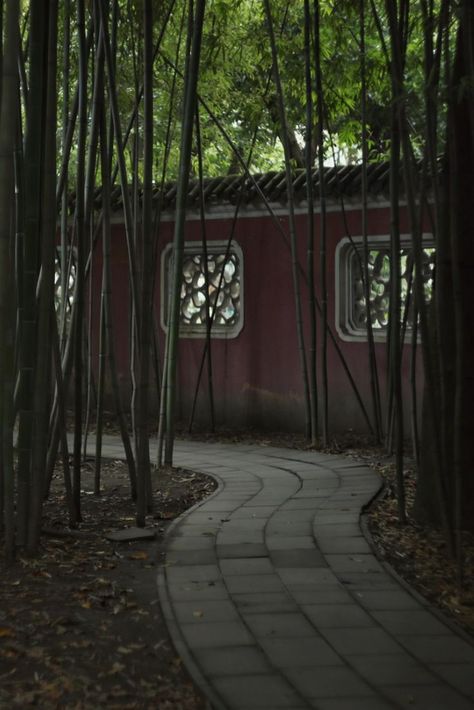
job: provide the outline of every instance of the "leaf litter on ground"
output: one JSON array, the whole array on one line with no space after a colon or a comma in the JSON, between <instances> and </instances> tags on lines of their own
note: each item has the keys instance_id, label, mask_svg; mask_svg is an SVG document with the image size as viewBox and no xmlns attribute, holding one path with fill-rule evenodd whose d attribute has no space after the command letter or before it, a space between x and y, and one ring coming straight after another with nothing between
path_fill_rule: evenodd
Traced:
<instances>
[{"instance_id":1,"label":"leaf litter on ground","mask_svg":"<svg viewBox=\"0 0 474 710\"><path fill-rule=\"evenodd\" d=\"M162 539L169 521L213 491L216 485L209 477L178 469L160 471L156 478L155 510L146 525L156 531L156 538L116 542L105 539L106 531L129 528L135 524L134 505L129 496L127 468L122 462L103 462L103 490L100 496L83 495L83 522L78 530L69 530L60 473L55 474L51 495L45 506L44 526L48 533L42 537L40 556L32 559L20 554L14 566L6 567L1 559L0 594L0 709L39 707L43 710L95 710L102 707L121 709L203 710L206 703L188 677L171 644L157 599L156 567L163 562ZM93 489L93 471L89 464L83 471L83 487L89 494Z\"/></svg>"}]
</instances>

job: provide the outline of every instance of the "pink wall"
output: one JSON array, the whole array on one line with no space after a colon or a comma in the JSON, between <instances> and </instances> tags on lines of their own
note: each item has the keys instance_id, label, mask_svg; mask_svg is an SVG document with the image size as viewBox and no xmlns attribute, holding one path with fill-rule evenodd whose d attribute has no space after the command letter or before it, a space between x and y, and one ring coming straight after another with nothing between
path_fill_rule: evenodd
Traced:
<instances>
[{"instance_id":1,"label":"pink wall","mask_svg":"<svg viewBox=\"0 0 474 710\"><path fill-rule=\"evenodd\" d=\"M212 339L214 393L218 423L225 426L254 427L281 430L301 430L304 422L304 410L297 339L290 252L281 235L267 216L240 218L234 237L243 251L244 269L244 326L237 338L225 340ZM368 409L370 410L370 387L368 377L367 347L365 343L343 341L337 334L335 323L335 246L347 233L340 213L331 211L328 215L328 320ZM113 235L113 295L117 358L123 388L128 392L128 267L125 240L122 226L116 225ZM365 426L361 411L332 343L328 341L329 407L331 431L349 430L364 431ZM180 338L179 372L179 417L187 422L196 384L197 374L205 339ZM370 210L369 221L369 235L389 234L389 214L385 207ZM168 222L161 227L155 305L159 324L161 251L172 238L172 223ZM206 227L208 240L227 240L231 221L210 218ZM197 418L204 427L208 421L208 401L206 379L204 375L198 402ZM298 215L297 220L299 254L302 264L306 264L306 215ZM348 228L353 236L361 235L360 211L347 211ZM386 360L384 343L377 343L376 347L382 390L384 390ZM188 221L186 229L186 241L201 240L199 221ZM303 280L301 285L304 313L308 312L308 292ZM93 279L99 280L101 258L98 253ZM159 325L159 348L163 352L164 332ZM408 394L406 362L404 368L405 386ZM287 219L279 218L287 234ZM319 230L319 218L315 215L316 234ZM316 271L318 267L318 247L316 243ZM156 392L151 392L151 399L156 404ZM408 231L408 225L402 223L402 230ZM304 329L308 337L307 316Z\"/></svg>"}]
</instances>

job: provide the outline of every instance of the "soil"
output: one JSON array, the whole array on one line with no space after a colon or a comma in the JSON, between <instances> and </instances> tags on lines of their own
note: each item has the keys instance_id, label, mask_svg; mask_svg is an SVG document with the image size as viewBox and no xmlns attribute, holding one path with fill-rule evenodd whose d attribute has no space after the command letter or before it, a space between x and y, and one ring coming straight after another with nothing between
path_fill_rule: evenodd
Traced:
<instances>
[{"instance_id":1,"label":"soil","mask_svg":"<svg viewBox=\"0 0 474 710\"><path fill-rule=\"evenodd\" d=\"M15 565L6 568L0 558L0 708L4 710L33 707L49 710L143 709L148 710L204 710L206 703L190 680L169 639L157 597L156 570L163 558L162 543L166 529L174 518L215 489L215 482L208 477L181 469L162 470L154 481L155 514L147 520L147 528L156 531L156 538L149 541L111 542L104 537L108 531L134 526L134 503L130 500L127 467L121 462L104 462L102 474L103 489L100 496L93 495L93 471L87 464L83 471L83 521L77 531L70 531L64 522L67 518L59 474L46 507L40 555L33 559L20 555Z\"/></svg>"},{"instance_id":2,"label":"soil","mask_svg":"<svg viewBox=\"0 0 474 710\"><path fill-rule=\"evenodd\" d=\"M0 557L0 710L35 707L45 710L127 710L205 710L206 703L189 678L169 639L156 592L156 568L163 560L163 537L172 520L214 490L215 482L204 475L180 469L166 469L154 474L155 512L146 523L157 535L150 541L112 542L105 537L108 532L134 526L134 503L130 500L126 465L119 461L107 461L103 466L101 496L93 495L93 468L86 463L83 470L83 519L78 530L70 531L66 524L67 518L60 471L55 476L51 495L45 506L44 532L39 556L33 559L20 555L15 565L6 568ZM449 556L443 535L435 529L418 525L410 515L415 489L415 475L409 465L405 473L409 521L404 527L398 524L393 463L382 450L369 446L369 442L349 435L334 442L327 452L349 455L376 469L385 482L385 491L368 512L369 527L379 553L406 581L469 633L474 633L474 536L466 535L463 541L464 584L456 584L456 566ZM234 443L240 442L309 449L303 437L273 434L222 432L215 436L196 434L193 439Z\"/></svg>"}]
</instances>

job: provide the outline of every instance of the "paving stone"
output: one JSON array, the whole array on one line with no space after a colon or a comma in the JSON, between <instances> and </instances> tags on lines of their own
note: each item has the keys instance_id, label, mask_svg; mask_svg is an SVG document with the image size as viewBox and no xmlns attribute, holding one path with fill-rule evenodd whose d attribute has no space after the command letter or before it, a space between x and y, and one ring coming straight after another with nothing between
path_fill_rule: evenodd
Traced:
<instances>
[{"instance_id":1,"label":"paving stone","mask_svg":"<svg viewBox=\"0 0 474 710\"><path fill-rule=\"evenodd\" d=\"M248 593L255 592L273 592L284 591L284 586L279 578L276 574L251 574L249 575L230 575L226 576L225 581L228 590L230 594Z\"/></svg>"},{"instance_id":2,"label":"paving stone","mask_svg":"<svg viewBox=\"0 0 474 710\"><path fill-rule=\"evenodd\" d=\"M191 649L211 648L233 646L255 645L254 639L241 621L226 621L224 622L208 622L201 624L189 623L191 624L180 624L180 629Z\"/></svg>"},{"instance_id":3,"label":"paving stone","mask_svg":"<svg viewBox=\"0 0 474 710\"><path fill-rule=\"evenodd\" d=\"M449 629L429 611L421 609L421 610L376 611L372 612L373 617L387 630L396 636L401 635L442 635L448 633Z\"/></svg>"},{"instance_id":4,"label":"paving stone","mask_svg":"<svg viewBox=\"0 0 474 710\"><path fill-rule=\"evenodd\" d=\"M197 536L186 536L175 537L167 544L168 550L172 551L177 550L185 550L187 551L194 550L213 549L215 545L215 536L204 536L198 537Z\"/></svg>"},{"instance_id":5,"label":"paving stone","mask_svg":"<svg viewBox=\"0 0 474 710\"><path fill-rule=\"evenodd\" d=\"M318 710L393 710L394 707L392 703L382 698L378 695L373 695L356 698L316 698L312 706Z\"/></svg>"},{"instance_id":6,"label":"paving stone","mask_svg":"<svg viewBox=\"0 0 474 710\"><path fill-rule=\"evenodd\" d=\"M215 678L213 684L219 694L227 704L227 707L237 710L248 710L248 708L259 708L269 710L276 710L280 708L288 708L292 710L300 706L301 700L289 684L276 674L268 674L264 675L246 675Z\"/></svg>"},{"instance_id":7,"label":"paving stone","mask_svg":"<svg viewBox=\"0 0 474 710\"><path fill-rule=\"evenodd\" d=\"M253 593L232 594L232 600L242 613L263 613L292 612L298 610L298 606L289 594L285 592L259 592Z\"/></svg>"},{"instance_id":8,"label":"paving stone","mask_svg":"<svg viewBox=\"0 0 474 710\"><path fill-rule=\"evenodd\" d=\"M441 636L426 635L414 636L399 636L397 640L411 653L425 663L467 663L474 664L474 646L453 634L449 635L448 634Z\"/></svg>"},{"instance_id":9,"label":"paving stone","mask_svg":"<svg viewBox=\"0 0 474 710\"><path fill-rule=\"evenodd\" d=\"M367 627L376 626L373 618L362 609L354 603L350 604L341 604L327 603L329 604L306 605L302 606L303 611L314 625L318 628L348 628Z\"/></svg>"},{"instance_id":10,"label":"paving stone","mask_svg":"<svg viewBox=\"0 0 474 710\"><path fill-rule=\"evenodd\" d=\"M241 533L235 532L228 532L223 530L218 533L216 540L216 545L255 544L263 544L264 537L263 530L259 531L242 531Z\"/></svg>"},{"instance_id":11,"label":"paving stone","mask_svg":"<svg viewBox=\"0 0 474 710\"><path fill-rule=\"evenodd\" d=\"M245 507L247 506L241 506L232 513L231 518L233 520L239 520L243 518L261 518L265 519L270 517L274 510L274 506L258 507L257 506L250 508Z\"/></svg>"},{"instance_id":12,"label":"paving stone","mask_svg":"<svg viewBox=\"0 0 474 710\"><path fill-rule=\"evenodd\" d=\"M385 687L384 692L390 699L398 704L397 706L409 710L413 710L413 708L419 708L425 710L472 710L472 702L460 695L454 690L445 685L420 686L413 686L407 685L401 686Z\"/></svg>"},{"instance_id":13,"label":"paving stone","mask_svg":"<svg viewBox=\"0 0 474 710\"><path fill-rule=\"evenodd\" d=\"M370 547L364 537L324 537L318 535L317 542L320 549L323 553L330 553L334 554L341 553L366 553L370 552Z\"/></svg>"},{"instance_id":14,"label":"paving stone","mask_svg":"<svg viewBox=\"0 0 474 710\"><path fill-rule=\"evenodd\" d=\"M340 512L328 511L327 512L319 509L315 515L315 525L321 526L334 524L349 525L354 522L354 518L358 520L359 513L355 511Z\"/></svg>"},{"instance_id":15,"label":"paving stone","mask_svg":"<svg viewBox=\"0 0 474 710\"><path fill-rule=\"evenodd\" d=\"M405 652L398 654L379 655L375 656L361 655L348 656L346 660L365 680L374 686L399 685L432 685L437 683L437 677Z\"/></svg>"},{"instance_id":16,"label":"paving stone","mask_svg":"<svg viewBox=\"0 0 474 710\"><path fill-rule=\"evenodd\" d=\"M211 514L217 512L223 513L228 515L232 513L235 509L236 505L234 499L232 499L227 502L219 496L215 500L213 499L203 503L199 509L203 512L211 512Z\"/></svg>"},{"instance_id":17,"label":"paving stone","mask_svg":"<svg viewBox=\"0 0 474 710\"><path fill-rule=\"evenodd\" d=\"M291 595L296 602L301 605L315 605L319 604L344 605L353 605L353 598L340 584L336 582L332 584L327 584L323 586L317 585L313 588L307 588L291 589Z\"/></svg>"},{"instance_id":18,"label":"paving stone","mask_svg":"<svg viewBox=\"0 0 474 710\"><path fill-rule=\"evenodd\" d=\"M194 601L224 599L228 599L228 594L227 590L221 582L209 583L204 582L202 583L188 583L169 585L169 595L172 601Z\"/></svg>"},{"instance_id":19,"label":"paving stone","mask_svg":"<svg viewBox=\"0 0 474 710\"><path fill-rule=\"evenodd\" d=\"M337 486L331 485L320 485L308 483L310 484L307 484L292 496L292 499L305 499L309 497L315 497L326 498L332 494Z\"/></svg>"},{"instance_id":20,"label":"paving stone","mask_svg":"<svg viewBox=\"0 0 474 710\"><path fill-rule=\"evenodd\" d=\"M303 526L307 527L307 531L300 534L310 534L312 520L315 512L311 510L287 510L281 507L278 512L272 515L267 526L272 527L293 530L294 527Z\"/></svg>"},{"instance_id":21,"label":"paving stone","mask_svg":"<svg viewBox=\"0 0 474 710\"><path fill-rule=\"evenodd\" d=\"M220 524L222 520L228 518L224 513L224 515L219 511L212 511L204 509L201 506L199 509L194 511L190 519L188 518L184 525L202 525L206 526L210 523L215 523Z\"/></svg>"},{"instance_id":22,"label":"paving stone","mask_svg":"<svg viewBox=\"0 0 474 710\"><path fill-rule=\"evenodd\" d=\"M305 510L314 511L318 508L321 503L321 500L326 497L326 492L322 492L320 496L312 496L314 497L307 496L299 498L293 498L284 503L282 507L282 511L293 510Z\"/></svg>"},{"instance_id":23,"label":"paving stone","mask_svg":"<svg viewBox=\"0 0 474 710\"><path fill-rule=\"evenodd\" d=\"M396 590L400 588L396 580L384 572L338 572L338 579L352 591L356 592L364 590Z\"/></svg>"},{"instance_id":24,"label":"paving stone","mask_svg":"<svg viewBox=\"0 0 474 710\"><path fill-rule=\"evenodd\" d=\"M324 557L319 550L313 549L296 549L292 550L271 550L271 559L274 566L278 568L283 568L328 567Z\"/></svg>"},{"instance_id":25,"label":"paving stone","mask_svg":"<svg viewBox=\"0 0 474 710\"><path fill-rule=\"evenodd\" d=\"M270 558L235 558L231 559L225 559L221 560L220 565L221 571L225 576L230 575L264 574L274 573L274 568L270 561Z\"/></svg>"},{"instance_id":26,"label":"paving stone","mask_svg":"<svg viewBox=\"0 0 474 710\"><path fill-rule=\"evenodd\" d=\"M168 552L166 559L167 566L180 565L201 565L216 564L217 560L214 549L207 549L203 550L176 550Z\"/></svg>"},{"instance_id":27,"label":"paving stone","mask_svg":"<svg viewBox=\"0 0 474 710\"><path fill-rule=\"evenodd\" d=\"M400 647L387 632L379 628L348 628L344 629L321 629L321 633L337 652L345 656L357 654L366 655L376 655L383 654L400 653L402 649Z\"/></svg>"},{"instance_id":28,"label":"paving stone","mask_svg":"<svg viewBox=\"0 0 474 710\"><path fill-rule=\"evenodd\" d=\"M242 558L248 558L257 557L262 558L268 556L268 551L266 546L262 543L248 543L217 544L216 549L219 559Z\"/></svg>"},{"instance_id":29,"label":"paving stone","mask_svg":"<svg viewBox=\"0 0 474 710\"><path fill-rule=\"evenodd\" d=\"M169 567L167 570L167 576L171 584L194 582L210 582L219 580L221 577L220 568L216 565L186 565L182 567Z\"/></svg>"},{"instance_id":30,"label":"paving stone","mask_svg":"<svg viewBox=\"0 0 474 710\"><path fill-rule=\"evenodd\" d=\"M347 667L343 666L328 666L326 667L302 668L286 670L286 675L292 682L300 693L309 698L334 697L338 698L347 697L370 696L372 693L370 686L357 675L354 671Z\"/></svg>"},{"instance_id":31,"label":"paving stone","mask_svg":"<svg viewBox=\"0 0 474 710\"><path fill-rule=\"evenodd\" d=\"M280 668L309 668L313 669L320 666L344 665L341 658L324 639L317 636L311 638L279 639L260 639L260 644L267 655L271 663Z\"/></svg>"},{"instance_id":32,"label":"paving stone","mask_svg":"<svg viewBox=\"0 0 474 710\"><path fill-rule=\"evenodd\" d=\"M198 657L198 661L199 665L206 675L210 677L255 674L268 674L272 672L272 669L264 655L257 647L247 646L231 646L206 649L200 649Z\"/></svg>"},{"instance_id":33,"label":"paving stone","mask_svg":"<svg viewBox=\"0 0 474 710\"><path fill-rule=\"evenodd\" d=\"M386 574L385 570L371 553L367 554L353 553L351 554L325 554L328 565L337 573L342 573L353 572L366 574L376 572Z\"/></svg>"},{"instance_id":34,"label":"paving stone","mask_svg":"<svg viewBox=\"0 0 474 710\"><path fill-rule=\"evenodd\" d=\"M399 588L388 590L362 590L354 593L354 597L361 605L370 610L389 610L420 609L419 602L410 594Z\"/></svg>"},{"instance_id":35,"label":"paving stone","mask_svg":"<svg viewBox=\"0 0 474 710\"><path fill-rule=\"evenodd\" d=\"M259 639L271 637L280 638L288 638L313 637L315 633L315 629L305 618L303 614L299 613L246 613L242 612L245 621L254 636Z\"/></svg>"},{"instance_id":36,"label":"paving stone","mask_svg":"<svg viewBox=\"0 0 474 710\"><path fill-rule=\"evenodd\" d=\"M315 549L315 541L313 537L309 535L285 537L278 535L270 535L266 534L265 541L266 545L269 550L281 550L304 549Z\"/></svg>"},{"instance_id":37,"label":"paving stone","mask_svg":"<svg viewBox=\"0 0 474 710\"><path fill-rule=\"evenodd\" d=\"M324 524L316 519L313 528L316 539L322 538L349 537L363 537L358 522L346 523L335 523L331 524L326 522Z\"/></svg>"},{"instance_id":38,"label":"paving stone","mask_svg":"<svg viewBox=\"0 0 474 710\"><path fill-rule=\"evenodd\" d=\"M176 617L180 623L193 623L200 624L209 622L234 621L241 621L234 604L228 600L203 600L199 603L193 602L175 602L173 606Z\"/></svg>"},{"instance_id":39,"label":"paving stone","mask_svg":"<svg viewBox=\"0 0 474 710\"><path fill-rule=\"evenodd\" d=\"M270 506L274 508L274 509L283 503L289 495L271 495L268 493L265 494L259 493L250 500L247 501L246 506L247 508L256 507L266 507Z\"/></svg>"},{"instance_id":40,"label":"paving stone","mask_svg":"<svg viewBox=\"0 0 474 710\"><path fill-rule=\"evenodd\" d=\"M307 536L311 535L312 527L311 522L294 522L290 521L273 523L271 519L266 528L266 537L277 537L282 536L285 538L290 537Z\"/></svg>"},{"instance_id":41,"label":"paving stone","mask_svg":"<svg viewBox=\"0 0 474 710\"><path fill-rule=\"evenodd\" d=\"M472 664L464 663L447 663L445 664L435 664L431 665L432 671L440 676L445 681L449 683L461 692L470 697L474 700L474 669Z\"/></svg>"},{"instance_id":42,"label":"paving stone","mask_svg":"<svg viewBox=\"0 0 474 710\"><path fill-rule=\"evenodd\" d=\"M175 533L176 536L204 536L215 537L220 528L220 525L212 522L205 525L201 523L197 524L193 524L192 522L186 522L179 525Z\"/></svg>"},{"instance_id":43,"label":"paving stone","mask_svg":"<svg viewBox=\"0 0 474 710\"><path fill-rule=\"evenodd\" d=\"M222 532L226 534L240 534L244 532L262 531L266 524L266 520L262 518L242 518L235 521L232 517L223 522L222 528Z\"/></svg>"},{"instance_id":44,"label":"paving stone","mask_svg":"<svg viewBox=\"0 0 474 710\"><path fill-rule=\"evenodd\" d=\"M306 567L302 568L278 568L278 573L281 578L288 588L292 589L294 587L300 588L306 586L320 585L322 586L328 584L332 585L337 584L337 579L333 573L329 568L311 568Z\"/></svg>"}]
</instances>

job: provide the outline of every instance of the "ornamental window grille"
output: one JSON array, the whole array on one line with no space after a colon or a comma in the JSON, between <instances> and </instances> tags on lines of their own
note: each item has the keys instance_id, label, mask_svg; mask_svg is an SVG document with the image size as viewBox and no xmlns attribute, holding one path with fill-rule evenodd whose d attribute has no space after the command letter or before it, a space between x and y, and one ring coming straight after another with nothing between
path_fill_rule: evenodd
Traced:
<instances>
[{"instance_id":1,"label":"ornamental window grille","mask_svg":"<svg viewBox=\"0 0 474 710\"><path fill-rule=\"evenodd\" d=\"M236 337L243 326L243 261L241 248L233 241L229 249L227 243L217 242L210 242L207 247L207 258L200 243L187 243L184 251L180 297L180 336L185 337L205 337L208 322L212 322L211 336L215 337L228 338ZM166 330L168 323L169 298L173 265L172 248L165 249L163 257L163 282L165 289L165 297L163 301L162 322Z\"/></svg>"},{"instance_id":2,"label":"ornamental window grille","mask_svg":"<svg viewBox=\"0 0 474 710\"><path fill-rule=\"evenodd\" d=\"M65 287L65 297L63 300L63 287L61 275L61 252L57 247L55 257L54 290L54 301L56 314L59 322L61 318L63 303L65 307L65 317L67 326L69 326L74 298L74 294L76 282L76 255L74 250L69 250L66 264L67 272Z\"/></svg>"},{"instance_id":3,"label":"ornamental window grille","mask_svg":"<svg viewBox=\"0 0 474 710\"><path fill-rule=\"evenodd\" d=\"M339 250L338 264L339 268L338 330L343 339L366 339L367 309L363 277L363 266L364 252L361 238L351 244L347 239ZM389 318L391 291L391 251L388 237L369 241L368 267L370 287L370 310L373 333L376 339L383 339L386 335ZM414 315L414 264L412 246L403 242L400 251L400 264L401 282L400 287L401 304L400 321L406 321L406 331L412 330ZM435 250L433 244L426 240L423 249L423 261L422 276L426 301L429 302L432 293L435 261Z\"/></svg>"}]
</instances>

